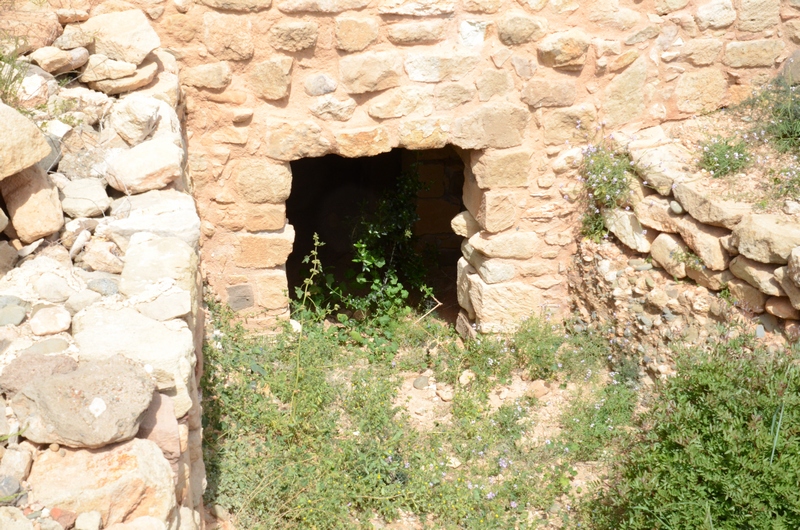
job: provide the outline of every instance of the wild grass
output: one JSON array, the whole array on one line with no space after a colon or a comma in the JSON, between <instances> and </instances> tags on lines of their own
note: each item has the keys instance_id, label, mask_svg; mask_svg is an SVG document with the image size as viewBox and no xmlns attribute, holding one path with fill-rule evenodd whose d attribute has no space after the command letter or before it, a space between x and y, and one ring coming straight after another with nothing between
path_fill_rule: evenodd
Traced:
<instances>
[{"instance_id":1,"label":"wild grass","mask_svg":"<svg viewBox=\"0 0 800 530\"><path fill-rule=\"evenodd\" d=\"M747 144L742 138L731 137L725 138L717 136L701 145L701 156L699 166L709 172L711 176L716 178L726 176L740 171L749 165L751 161L751 157L748 152Z\"/></svg>"}]
</instances>

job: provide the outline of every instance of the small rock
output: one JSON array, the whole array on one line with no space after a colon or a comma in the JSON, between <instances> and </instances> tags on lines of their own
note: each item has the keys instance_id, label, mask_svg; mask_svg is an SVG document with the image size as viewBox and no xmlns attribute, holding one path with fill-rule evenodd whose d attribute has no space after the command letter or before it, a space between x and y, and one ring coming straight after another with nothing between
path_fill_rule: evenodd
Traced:
<instances>
[{"instance_id":1,"label":"small rock","mask_svg":"<svg viewBox=\"0 0 800 530\"><path fill-rule=\"evenodd\" d=\"M531 383L529 389L529 394L538 399L539 399L550 393L550 389L547 383L543 380L536 380Z\"/></svg>"},{"instance_id":2,"label":"small rock","mask_svg":"<svg viewBox=\"0 0 800 530\"><path fill-rule=\"evenodd\" d=\"M92 511L79 514L75 523L74 530L98 530L101 528L102 516L100 512L96 511Z\"/></svg>"},{"instance_id":3,"label":"small rock","mask_svg":"<svg viewBox=\"0 0 800 530\"><path fill-rule=\"evenodd\" d=\"M71 324L71 315L67 310L60 306L54 307L44 307L37 310L33 313L29 322L33 333L40 336L53 334L68 330Z\"/></svg>"},{"instance_id":4,"label":"small rock","mask_svg":"<svg viewBox=\"0 0 800 530\"><path fill-rule=\"evenodd\" d=\"M0 476L7 476L12 477L21 482L27 478L30 471L33 460L33 454L35 447L28 442L23 442L19 444L11 444L6 450L0 462ZM1 524L0 528L4 528Z\"/></svg>"},{"instance_id":5,"label":"small rock","mask_svg":"<svg viewBox=\"0 0 800 530\"><path fill-rule=\"evenodd\" d=\"M759 324L756 328L756 338L764 338L766 334L766 333L765 329L763 325Z\"/></svg>"},{"instance_id":6,"label":"small rock","mask_svg":"<svg viewBox=\"0 0 800 530\"><path fill-rule=\"evenodd\" d=\"M20 490L20 482L15 477L7 476L2 476L0 479L0 504L13 504L16 499L15 496Z\"/></svg>"},{"instance_id":7,"label":"small rock","mask_svg":"<svg viewBox=\"0 0 800 530\"><path fill-rule=\"evenodd\" d=\"M68 299L65 304L65 308L73 315L85 308L93 304L102 298L102 294L89 289L84 289L84 290L77 292Z\"/></svg>"},{"instance_id":8,"label":"small rock","mask_svg":"<svg viewBox=\"0 0 800 530\"><path fill-rule=\"evenodd\" d=\"M444 402L449 402L453 400L454 394L452 387L448 386L441 385L437 385L436 395Z\"/></svg>"},{"instance_id":9,"label":"small rock","mask_svg":"<svg viewBox=\"0 0 800 530\"><path fill-rule=\"evenodd\" d=\"M118 282L109 278L95 278L87 281L87 288L103 296L113 296L119 292L119 287Z\"/></svg>"},{"instance_id":10,"label":"small rock","mask_svg":"<svg viewBox=\"0 0 800 530\"><path fill-rule=\"evenodd\" d=\"M0 527L4 530L34 530L33 524L18 507L0 507Z\"/></svg>"},{"instance_id":11,"label":"small rock","mask_svg":"<svg viewBox=\"0 0 800 530\"><path fill-rule=\"evenodd\" d=\"M420 376L415 379L413 383L413 387L416 389L422 390L426 388L429 384L429 377L425 376Z\"/></svg>"},{"instance_id":12,"label":"small rock","mask_svg":"<svg viewBox=\"0 0 800 530\"><path fill-rule=\"evenodd\" d=\"M470 384L476 377L475 373L470 370L465 370L459 377L459 384L464 387Z\"/></svg>"},{"instance_id":13,"label":"small rock","mask_svg":"<svg viewBox=\"0 0 800 530\"><path fill-rule=\"evenodd\" d=\"M669 202L669 207L673 214L680 215L684 213L684 210L682 206L676 201L673 200Z\"/></svg>"},{"instance_id":14,"label":"small rock","mask_svg":"<svg viewBox=\"0 0 800 530\"><path fill-rule=\"evenodd\" d=\"M0 309L0 327L8 325L17 326L23 322L27 313L24 307L13 305L1 308Z\"/></svg>"},{"instance_id":15,"label":"small rock","mask_svg":"<svg viewBox=\"0 0 800 530\"><path fill-rule=\"evenodd\" d=\"M56 303L61 303L67 300L75 292L63 277L51 272L44 272L34 283L34 289L40 298L49 302Z\"/></svg>"},{"instance_id":16,"label":"small rock","mask_svg":"<svg viewBox=\"0 0 800 530\"><path fill-rule=\"evenodd\" d=\"M19 355L20 356L31 354L46 355L55 353L59 353L65 350L69 347L69 343L65 340L61 338L50 338L36 343L22 351Z\"/></svg>"}]
</instances>

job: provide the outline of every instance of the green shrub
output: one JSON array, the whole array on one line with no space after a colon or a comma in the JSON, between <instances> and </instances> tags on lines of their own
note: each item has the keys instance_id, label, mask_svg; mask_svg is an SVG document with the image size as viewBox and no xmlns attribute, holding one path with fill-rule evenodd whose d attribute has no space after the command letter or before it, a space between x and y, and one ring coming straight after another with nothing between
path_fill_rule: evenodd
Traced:
<instances>
[{"instance_id":1,"label":"green shrub","mask_svg":"<svg viewBox=\"0 0 800 530\"><path fill-rule=\"evenodd\" d=\"M771 355L755 344L751 336L743 334L737 338L711 346L708 352L692 351L678 357L677 375L660 385L649 412L644 416L638 433L608 481L609 485L583 507L582 513L591 528L638 530L698 528L718 529L800 529L800 375L798 368L799 353Z\"/></svg>"},{"instance_id":2,"label":"green shrub","mask_svg":"<svg viewBox=\"0 0 800 530\"><path fill-rule=\"evenodd\" d=\"M22 82L27 72L28 65L24 61L20 61L17 50L23 46L24 40L20 38L9 35L0 31L0 99L3 103L16 108L18 105L18 92Z\"/></svg>"},{"instance_id":3,"label":"green shrub","mask_svg":"<svg viewBox=\"0 0 800 530\"><path fill-rule=\"evenodd\" d=\"M707 171L714 177L722 177L739 171L746 167L750 162L751 158L747 150L747 145L743 139L715 137L701 145L702 152L699 165L703 169Z\"/></svg>"},{"instance_id":4,"label":"green shrub","mask_svg":"<svg viewBox=\"0 0 800 530\"><path fill-rule=\"evenodd\" d=\"M614 152L603 145L591 145L583 151L583 161L580 178L584 183L587 193L587 210L582 219L581 232L583 236L598 242L608 235L602 213L603 208L613 208L620 205L628 196L630 185L628 170L631 164L626 157Z\"/></svg>"}]
</instances>

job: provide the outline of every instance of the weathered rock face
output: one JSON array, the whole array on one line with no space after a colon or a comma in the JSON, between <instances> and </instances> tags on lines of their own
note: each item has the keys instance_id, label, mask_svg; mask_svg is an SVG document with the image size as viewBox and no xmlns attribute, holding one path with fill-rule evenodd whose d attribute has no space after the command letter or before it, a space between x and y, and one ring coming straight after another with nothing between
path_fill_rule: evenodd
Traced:
<instances>
[{"instance_id":1,"label":"weathered rock face","mask_svg":"<svg viewBox=\"0 0 800 530\"><path fill-rule=\"evenodd\" d=\"M8 209L10 219L21 241L29 243L57 232L64 225L64 220L58 190L49 177L37 164L0 181L0 191Z\"/></svg>"}]
</instances>

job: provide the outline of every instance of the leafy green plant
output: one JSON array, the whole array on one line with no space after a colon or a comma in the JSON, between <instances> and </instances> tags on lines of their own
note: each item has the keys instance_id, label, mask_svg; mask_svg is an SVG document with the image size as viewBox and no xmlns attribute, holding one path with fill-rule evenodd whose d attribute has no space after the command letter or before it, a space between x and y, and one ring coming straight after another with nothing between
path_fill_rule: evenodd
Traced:
<instances>
[{"instance_id":1,"label":"leafy green plant","mask_svg":"<svg viewBox=\"0 0 800 530\"><path fill-rule=\"evenodd\" d=\"M717 136L706 142L701 145L701 156L699 164L700 168L706 170L714 177L722 177L739 171L745 168L751 161L751 157L748 152L747 145L743 139L731 137L725 138Z\"/></svg>"},{"instance_id":2,"label":"leafy green plant","mask_svg":"<svg viewBox=\"0 0 800 530\"><path fill-rule=\"evenodd\" d=\"M602 215L602 209L618 207L628 195L630 187L628 171L630 164L626 157L613 151L607 147L602 145L591 145L584 150L581 171L581 179L584 183L587 193L587 210L582 219L582 235L598 242L608 234Z\"/></svg>"},{"instance_id":3,"label":"leafy green plant","mask_svg":"<svg viewBox=\"0 0 800 530\"><path fill-rule=\"evenodd\" d=\"M583 508L584 517L597 529L674 529L679 528L752 529L800 528L800 465L800 374L798 368L799 353L796 349L789 354L771 355L759 346L751 335L741 333L725 342L717 342L702 350L686 351L677 359L677 375L663 382L649 412L643 416L638 432L611 475L608 488L600 490Z\"/></svg>"}]
</instances>

